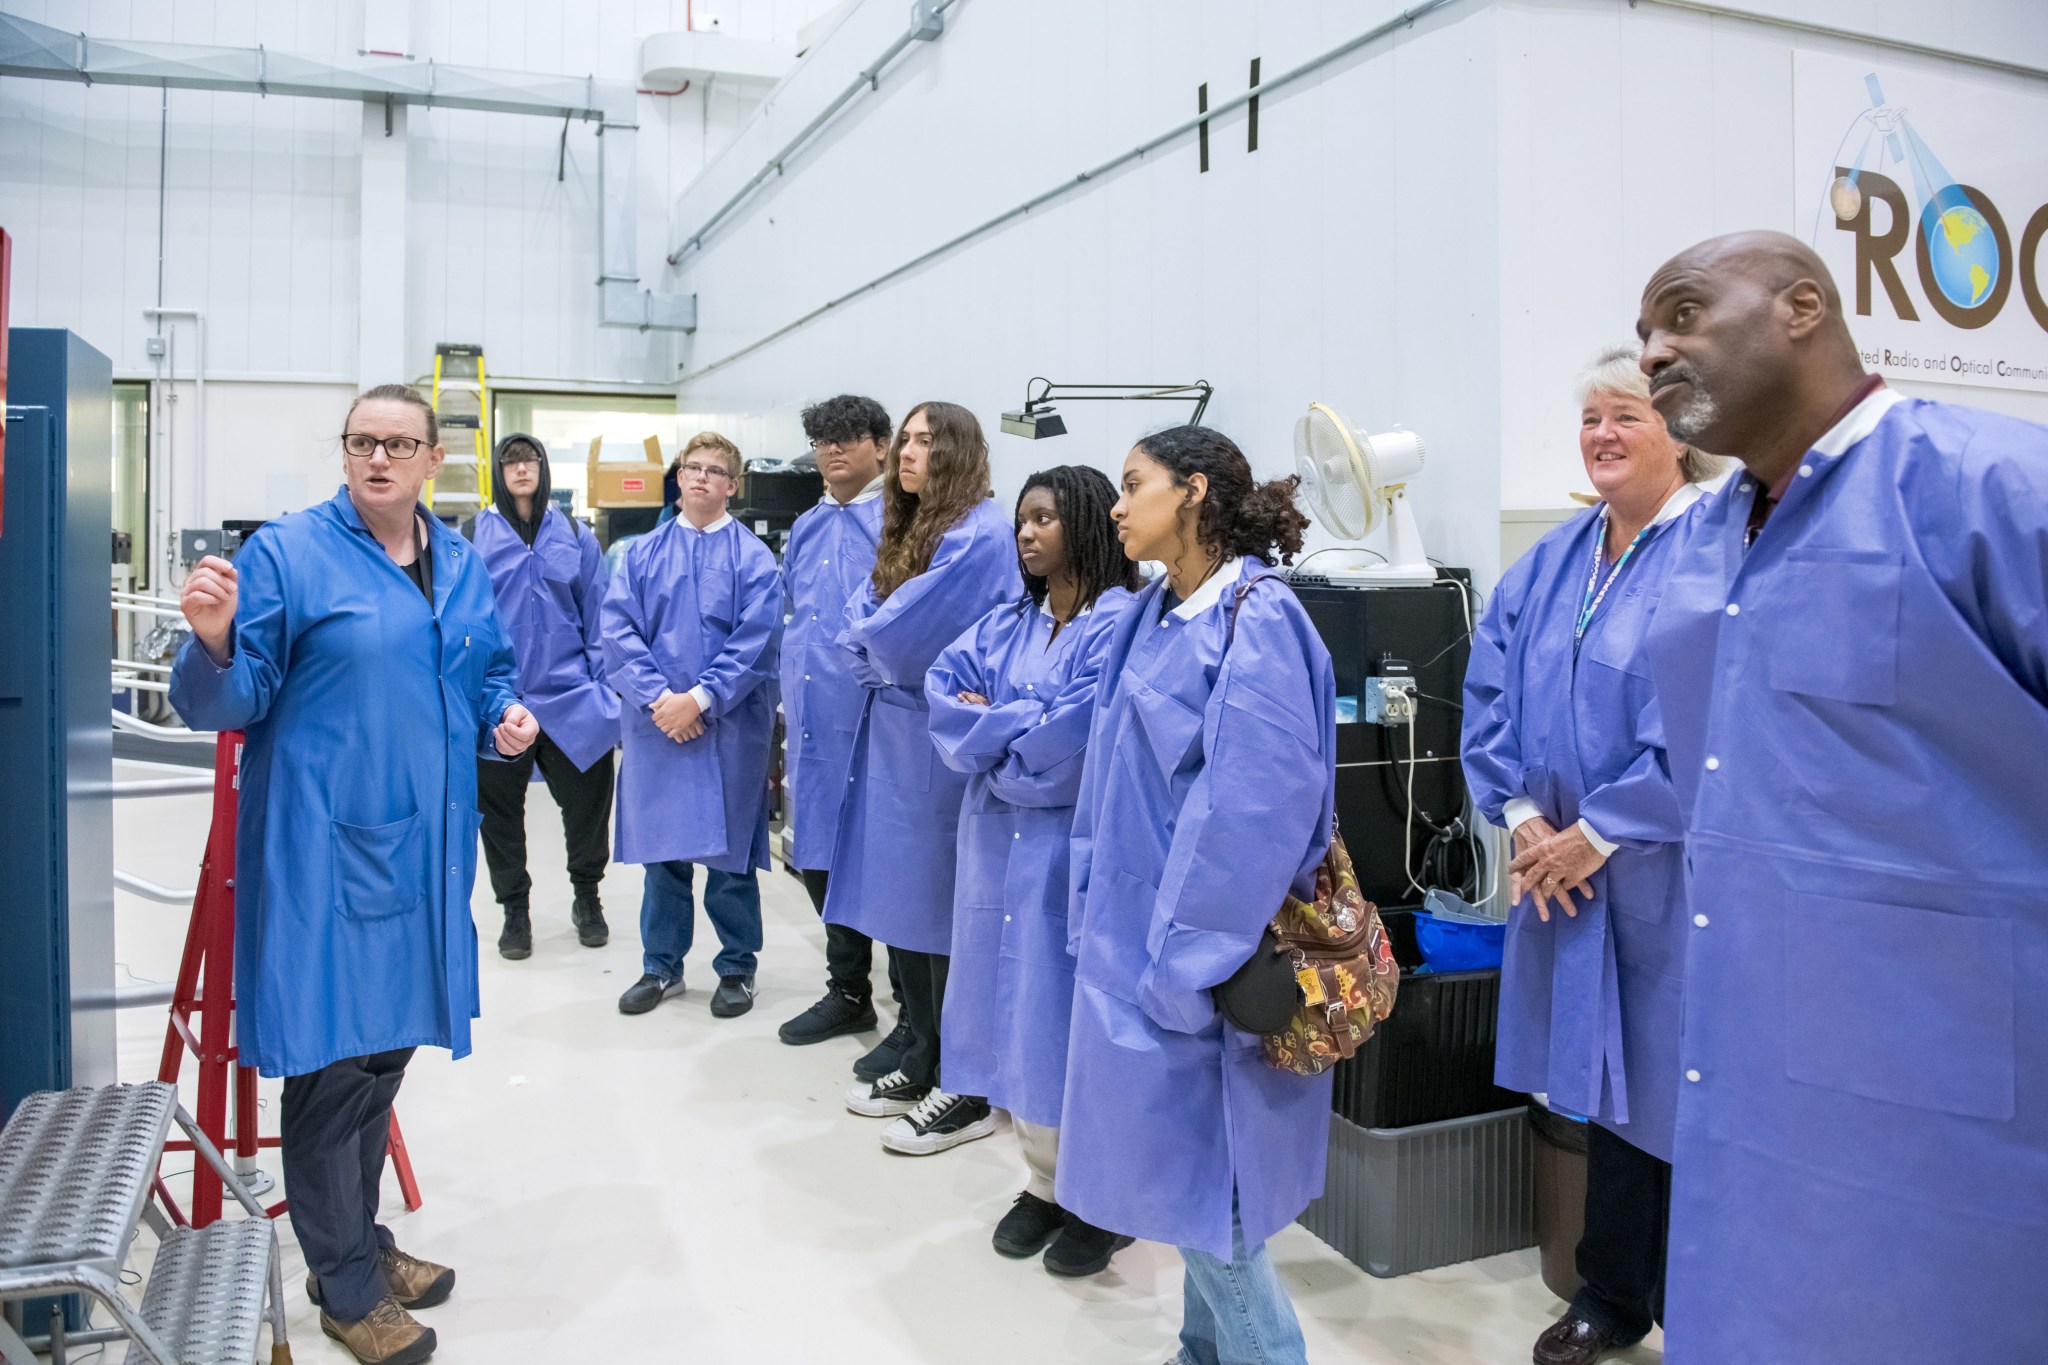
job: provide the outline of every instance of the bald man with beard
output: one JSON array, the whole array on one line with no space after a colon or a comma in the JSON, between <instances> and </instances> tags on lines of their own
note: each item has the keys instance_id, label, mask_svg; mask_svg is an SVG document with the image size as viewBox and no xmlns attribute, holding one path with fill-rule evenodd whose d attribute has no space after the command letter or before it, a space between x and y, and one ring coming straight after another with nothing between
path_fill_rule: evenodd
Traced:
<instances>
[{"instance_id":1,"label":"bald man with beard","mask_svg":"<svg viewBox=\"0 0 2048 1365\"><path fill-rule=\"evenodd\" d=\"M1653 399L1675 438L1741 460L1744 467L1697 517L1663 595L1648 641L1675 785L1686 814L1690 928L1668 1275L1666 1365L1875 1365L2048 1360L2048 428L1962 406L1903 397L1863 371L1833 282L1807 246L1779 233L1747 233L1703 242L1659 268L1643 293L1639 326Z\"/></svg>"}]
</instances>

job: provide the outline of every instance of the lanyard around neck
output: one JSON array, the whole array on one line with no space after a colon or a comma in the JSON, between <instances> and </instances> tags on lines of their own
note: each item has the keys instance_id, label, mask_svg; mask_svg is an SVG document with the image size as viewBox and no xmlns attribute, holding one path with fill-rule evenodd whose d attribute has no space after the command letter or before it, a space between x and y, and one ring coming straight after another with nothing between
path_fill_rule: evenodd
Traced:
<instances>
[{"instance_id":1,"label":"lanyard around neck","mask_svg":"<svg viewBox=\"0 0 2048 1365\"><path fill-rule=\"evenodd\" d=\"M1649 524L1640 529L1616 562L1604 583L1600 582L1599 572L1602 562L1609 510L1603 505L1598 518L1588 579L1575 629L1575 646L1581 640L1605 596L1649 531Z\"/></svg>"}]
</instances>

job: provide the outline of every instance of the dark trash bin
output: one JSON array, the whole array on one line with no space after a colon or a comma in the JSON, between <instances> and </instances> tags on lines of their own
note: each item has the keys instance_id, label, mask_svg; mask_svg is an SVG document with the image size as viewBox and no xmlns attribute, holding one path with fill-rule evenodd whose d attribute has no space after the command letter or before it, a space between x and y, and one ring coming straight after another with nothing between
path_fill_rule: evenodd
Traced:
<instances>
[{"instance_id":1,"label":"dark trash bin","mask_svg":"<svg viewBox=\"0 0 2048 1365\"><path fill-rule=\"evenodd\" d=\"M1527 1105L1528 1121L1534 1135L1535 1231L1540 1252L1542 1280L1559 1299L1570 1302L1582 1284L1576 1268L1575 1253L1583 1232L1587 1184L1587 1120L1551 1110L1540 1097L1532 1097Z\"/></svg>"}]
</instances>

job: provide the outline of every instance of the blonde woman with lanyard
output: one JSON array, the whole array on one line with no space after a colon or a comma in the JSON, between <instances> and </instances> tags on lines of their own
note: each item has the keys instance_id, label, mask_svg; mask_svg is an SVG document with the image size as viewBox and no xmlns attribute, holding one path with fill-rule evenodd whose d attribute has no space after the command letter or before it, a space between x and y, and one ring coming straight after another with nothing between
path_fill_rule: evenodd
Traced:
<instances>
[{"instance_id":1,"label":"blonde woman with lanyard","mask_svg":"<svg viewBox=\"0 0 2048 1365\"><path fill-rule=\"evenodd\" d=\"M1662 1316L1664 1254L1679 1068L1678 1043L1685 934L1679 816L1643 653L1645 628L1714 461L1673 441L1652 405L1633 347L1605 351L1578 382L1581 458L1601 502L1548 534L1502 578L1475 637L1466 688L1463 760L1474 801L1488 819L1513 831L1516 899L1503 973L1496 1080L1506 1088L1546 1092L1553 1106L1590 1118L1585 1232L1576 1255L1583 1286L1566 1313L1534 1344L1535 1365L1585 1365L1641 1339Z\"/></svg>"}]
</instances>

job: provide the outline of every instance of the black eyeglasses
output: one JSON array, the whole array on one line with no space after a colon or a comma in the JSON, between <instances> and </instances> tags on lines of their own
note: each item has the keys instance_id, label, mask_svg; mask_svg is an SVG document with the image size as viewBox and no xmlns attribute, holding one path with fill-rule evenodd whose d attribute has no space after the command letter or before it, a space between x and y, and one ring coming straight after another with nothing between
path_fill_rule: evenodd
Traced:
<instances>
[{"instance_id":1,"label":"black eyeglasses","mask_svg":"<svg viewBox=\"0 0 2048 1365\"><path fill-rule=\"evenodd\" d=\"M379 446L383 447L388 457L393 460L404 460L412 458L422 446L428 444L424 440L402 436L386 438L378 438L362 433L345 433L342 438L343 447L350 456L367 459L373 456Z\"/></svg>"},{"instance_id":2,"label":"black eyeglasses","mask_svg":"<svg viewBox=\"0 0 2048 1365\"><path fill-rule=\"evenodd\" d=\"M723 465L708 465L693 463L685 463L678 467L682 476L697 475L705 478L720 477L731 478L729 469Z\"/></svg>"}]
</instances>

